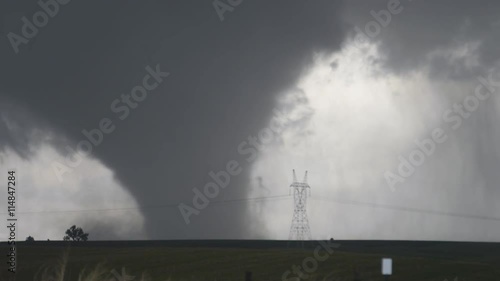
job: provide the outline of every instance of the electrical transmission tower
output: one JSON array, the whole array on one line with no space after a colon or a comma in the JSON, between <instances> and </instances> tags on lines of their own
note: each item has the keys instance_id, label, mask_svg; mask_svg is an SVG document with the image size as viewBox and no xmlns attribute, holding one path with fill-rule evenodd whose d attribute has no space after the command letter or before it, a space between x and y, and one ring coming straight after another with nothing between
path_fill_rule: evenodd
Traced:
<instances>
[{"instance_id":1,"label":"electrical transmission tower","mask_svg":"<svg viewBox=\"0 0 500 281\"><path fill-rule=\"evenodd\" d=\"M289 236L289 240L311 240L311 235L306 210L306 202L308 194L307 195L308 190L310 196L310 187L307 182L307 170L304 177L303 182L298 182L296 177L295 170L293 170L293 183L289 186L293 188L294 196L294 202L295 206L294 209L292 222Z\"/></svg>"}]
</instances>

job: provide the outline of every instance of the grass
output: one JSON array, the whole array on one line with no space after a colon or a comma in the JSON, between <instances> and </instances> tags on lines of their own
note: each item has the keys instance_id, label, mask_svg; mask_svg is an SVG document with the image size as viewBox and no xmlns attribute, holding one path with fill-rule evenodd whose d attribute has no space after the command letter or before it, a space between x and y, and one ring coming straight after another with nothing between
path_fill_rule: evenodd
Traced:
<instances>
[{"instance_id":1,"label":"grass","mask_svg":"<svg viewBox=\"0 0 500 281\"><path fill-rule=\"evenodd\" d=\"M18 246L18 265L17 280L28 281L122 281L114 275L121 274L123 268L129 276L136 276L123 281L178 281L212 280L223 281L231 281L244 280L245 272L252 272L252 281L281 281L284 271L291 270L293 265L301 265L306 257L313 257L313 248L304 249L275 247L265 249L257 248L215 247L193 247L149 246L146 241L144 245L127 247L94 247L90 242L84 247L78 246L69 248L61 246L52 246L47 243ZM479 281L500 280L500 255L479 252L472 255L447 255L448 251L438 250L445 255L436 254L430 250L444 246L432 245L420 252L411 252L405 248L397 249L390 256L394 261L394 271L390 281L433 281L456 280ZM309 280L339 281L359 279L365 281L373 281L384 280L380 273L380 259L388 256L386 252L376 249L369 251L354 251L347 247L340 246L327 260L318 263L318 268L310 274ZM1 268L0 280L10 280L6 268ZM288 280L293 281L294 274L289 274Z\"/></svg>"}]
</instances>

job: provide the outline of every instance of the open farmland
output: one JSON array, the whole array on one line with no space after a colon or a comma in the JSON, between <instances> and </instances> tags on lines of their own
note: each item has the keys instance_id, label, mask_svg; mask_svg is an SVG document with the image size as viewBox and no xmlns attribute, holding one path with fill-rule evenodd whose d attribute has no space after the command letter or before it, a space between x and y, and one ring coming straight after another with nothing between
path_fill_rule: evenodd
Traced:
<instances>
[{"instance_id":1,"label":"open farmland","mask_svg":"<svg viewBox=\"0 0 500 281\"><path fill-rule=\"evenodd\" d=\"M252 272L252 280L294 280L293 265L303 265L304 259L314 257L314 250L322 245L316 241L310 241L302 245L295 242L282 241L220 240L197 240L195 241L115 241L111 242L99 241L72 243L45 241L31 243L19 242L17 251L18 261L16 280L46 280L33 278L45 269L55 269L66 251L68 255L64 281L78 280L78 275L84 268L92 269L99 264L103 265L103 271L107 276L101 280L120 280L112 274L113 268L120 276L124 267L127 274L135 277L127 281L140 280L141 273L147 273L152 280L245 280L245 272ZM500 280L500 243L431 242L391 241L333 241L340 245L323 261L317 261L317 269L307 275L308 280L384 280L380 272L381 257L389 257L393 259L393 275L390 280L425 281L459 280L476 281ZM1 280L11 280L14 275L7 272L5 262L0 275ZM6 251L6 244L2 242L2 252ZM323 256L328 252L321 248ZM283 276L288 269L289 275Z\"/></svg>"}]
</instances>

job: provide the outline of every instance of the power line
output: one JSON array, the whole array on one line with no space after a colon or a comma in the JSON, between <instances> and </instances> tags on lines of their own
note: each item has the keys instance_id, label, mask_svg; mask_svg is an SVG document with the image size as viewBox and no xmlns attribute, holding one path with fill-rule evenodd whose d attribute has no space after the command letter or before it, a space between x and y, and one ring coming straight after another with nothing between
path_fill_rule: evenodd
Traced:
<instances>
[{"instance_id":1,"label":"power line","mask_svg":"<svg viewBox=\"0 0 500 281\"><path fill-rule=\"evenodd\" d=\"M487 220L500 221L500 218L477 215L463 214L459 213L449 212L434 210L429 210L414 208L406 207L391 205L386 205L374 203L355 201L349 200L345 201L341 201L337 199L331 198L315 198L311 197L312 200L331 201L342 204L354 205L369 206L375 208L403 211L409 212L424 213L432 214L434 215L449 216L465 218L478 219Z\"/></svg>"},{"instance_id":2,"label":"power line","mask_svg":"<svg viewBox=\"0 0 500 281\"><path fill-rule=\"evenodd\" d=\"M180 203L172 203L170 204L154 205L139 207L133 207L111 208L96 209L74 210L64 210L42 211L35 211L19 212L15 212L18 214L35 214L58 213L73 213L94 212L115 211L138 210L147 209L162 208L177 207ZM281 199L290 198L290 195L279 195L277 196L260 197L250 198L245 198L231 199L210 201L210 204L220 204L236 202L254 201L258 201L276 199ZM0 213L0 214L6 215L9 213Z\"/></svg>"},{"instance_id":3,"label":"power line","mask_svg":"<svg viewBox=\"0 0 500 281\"><path fill-rule=\"evenodd\" d=\"M418 213L422 213L436 215L485 220L500 221L500 218L496 217L491 217L479 215L464 214L434 210L429 210L407 207L374 203L349 200L343 200L331 198L323 198L308 197L312 200L329 201L341 204L364 206L368 206L374 208L384 209ZM137 210L161 208L177 207L180 203L172 203L170 204L154 205L139 207L106 208L98 209L72 210L37 211L17 212L19 214L37 214L60 213L74 213L97 212L118 211ZM289 195L279 195L275 196L270 196L250 198L243 198L220 200L210 201L210 204L218 205L237 202L249 202L256 201L254 202L273 200L280 200L293 198ZM0 213L2 215L6 215L9 213Z\"/></svg>"}]
</instances>

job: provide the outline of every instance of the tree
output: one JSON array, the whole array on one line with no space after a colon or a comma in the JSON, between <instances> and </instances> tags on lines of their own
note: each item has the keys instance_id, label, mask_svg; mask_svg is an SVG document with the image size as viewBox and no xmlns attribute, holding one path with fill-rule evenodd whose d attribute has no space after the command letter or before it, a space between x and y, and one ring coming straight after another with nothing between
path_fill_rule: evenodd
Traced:
<instances>
[{"instance_id":1,"label":"tree","mask_svg":"<svg viewBox=\"0 0 500 281\"><path fill-rule=\"evenodd\" d=\"M32 236L28 236L26 239L27 242L31 242L35 241L33 237Z\"/></svg>"},{"instance_id":2,"label":"tree","mask_svg":"<svg viewBox=\"0 0 500 281\"><path fill-rule=\"evenodd\" d=\"M84 231L79 226L78 228L74 225L67 230L66 229L66 234L63 238L64 241L87 241L88 239L88 233L84 233Z\"/></svg>"}]
</instances>

